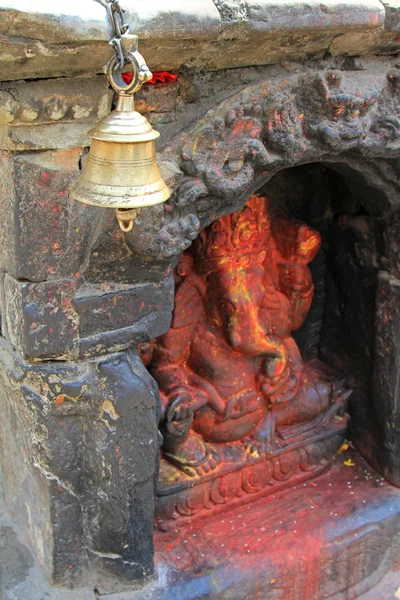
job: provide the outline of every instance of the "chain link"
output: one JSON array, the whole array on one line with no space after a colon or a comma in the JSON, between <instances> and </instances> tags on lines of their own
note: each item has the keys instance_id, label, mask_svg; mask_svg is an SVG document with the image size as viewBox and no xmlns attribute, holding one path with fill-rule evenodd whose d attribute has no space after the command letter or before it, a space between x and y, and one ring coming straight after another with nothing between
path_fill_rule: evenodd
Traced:
<instances>
[{"instance_id":1,"label":"chain link","mask_svg":"<svg viewBox=\"0 0 400 600\"><path fill-rule=\"evenodd\" d=\"M106 8L109 19L111 23L113 35L109 40L109 44L113 47L115 59L115 69L121 71L125 64L125 52L121 39L124 34L128 33L129 29L129 25L124 20L124 13L127 11L121 7L118 0L95 0L99 3L105 8Z\"/></svg>"}]
</instances>

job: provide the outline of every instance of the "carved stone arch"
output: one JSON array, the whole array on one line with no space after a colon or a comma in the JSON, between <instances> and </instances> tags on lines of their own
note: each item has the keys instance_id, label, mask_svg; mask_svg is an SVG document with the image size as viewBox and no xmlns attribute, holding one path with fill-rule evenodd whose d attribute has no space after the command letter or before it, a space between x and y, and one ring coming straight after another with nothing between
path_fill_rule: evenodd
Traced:
<instances>
[{"instance_id":1,"label":"carved stone arch","mask_svg":"<svg viewBox=\"0 0 400 600\"><path fill-rule=\"evenodd\" d=\"M334 71L302 73L260 82L246 88L211 110L201 119L173 139L161 159L163 174L172 191L171 199L161 208L154 208L141 217L142 226L126 236L127 245L137 253L174 264L180 253L188 247L201 229L220 216L238 210L249 197L283 169L309 163L321 162L340 172L351 186L363 184L372 208L382 214L398 204L398 189L396 156L400 141L400 120L397 116L395 99L400 78L400 71L392 70L374 75L361 72Z\"/></svg>"}]
</instances>

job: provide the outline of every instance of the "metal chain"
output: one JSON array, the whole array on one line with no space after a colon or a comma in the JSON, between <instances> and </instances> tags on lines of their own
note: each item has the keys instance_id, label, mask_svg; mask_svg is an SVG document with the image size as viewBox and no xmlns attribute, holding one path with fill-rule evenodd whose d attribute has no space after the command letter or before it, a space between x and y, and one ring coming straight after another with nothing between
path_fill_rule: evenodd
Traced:
<instances>
[{"instance_id":1,"label":"metal chain","mask_svg":"<svg viewBox=\"0 0 400 600\"><path fill-rule=\"evenodd\" d=\"M107 13L111 23L113 34L108 43L113 47L115 59L115 69L121 71L125 64L125 52L121 39L124 34L128 33L129 29L129 24L124 21L124 13L127 11L121 7L118 0L95 0L99 3L107 10Z\"/></svg>"}]
</instances>

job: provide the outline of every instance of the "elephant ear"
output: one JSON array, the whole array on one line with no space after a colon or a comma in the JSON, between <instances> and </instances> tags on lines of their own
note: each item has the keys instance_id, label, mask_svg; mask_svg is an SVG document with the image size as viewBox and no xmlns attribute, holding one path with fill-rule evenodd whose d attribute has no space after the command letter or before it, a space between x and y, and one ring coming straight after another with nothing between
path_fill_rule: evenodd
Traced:
<instances>
[{"instance_id":1,"label":"elephant ear","mask_svg":"<svg viewBox=\"0 0 400 600\"><path fill-rule=\"evenodd\" d=\"M202 315L204 310L202 295L200 291L204 285L202 279L199 275L192 273L179 284L175 296L175 304L173 314L171 327L175 329L186 327L194 324L198 322Z\"/></svg>"},{"instance_id":2,"label":"elephant ear","mask_svg":"<svg viewBox=\"0 0 400 600\"><path fill-rule=\"evenodd\" d=\"M279 253L285 261L306 265L314 259L318 252L320 247L321 241L320 235L318 231L297 220L282 216L275 216L271 221L271 227L276 246Z\"/></svg>"}]
</instances>

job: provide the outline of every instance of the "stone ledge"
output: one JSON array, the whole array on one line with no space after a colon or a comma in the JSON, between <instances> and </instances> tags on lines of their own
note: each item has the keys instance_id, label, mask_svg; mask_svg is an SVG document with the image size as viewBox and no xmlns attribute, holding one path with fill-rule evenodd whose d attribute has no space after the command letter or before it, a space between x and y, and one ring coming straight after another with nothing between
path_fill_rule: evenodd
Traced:
<instances>
[{"instance_id":1,"label":"stone ledge","mask_svg":"<svg viewBox=\"0 0 400 600\"><path fill-rule=\"evenodd\" d=\"M166 9L161 0L156 0L150 4L145 0L125 0L127 19L131 24L131 30L139 35L141 42L140 47L152 70L179 70L183 65L215 69L273 63L292 56L294 48L296 57L323 54L338 36L351 34L356 37L335 49L338 54L361 54L397 51L398 4L391 0L310 0L306 2L295 0L252 0L234 3L223 0L196 0L189 3L182 0L172 0ZM0 0L0 79L6 80L99 73L111 55L107 41L110 33L104 8L96 2L62 1L52 4L39 0L32 5L28 0ZM232 64L232 54L236 54L236 61ZM253 49L247 42L251 38ZM231 10L237 5L241 10Z\"/></svg>"},{"instance_id":2,"label":"stone ledge","mask_svg":"<svg viewBox=\"0 0 400 600\"><path fill-rule=\"evenodd\" d=\"M45 0L37 0L33 3L28 0L2 0L0 4L1 30L11 37L25 37L51 43L98 41L108 42L111 32L105 9L94 0L83 2L79 0L59 0L53 4ZM154 0L150 3L146 0L125 0L121 3L126 10L126 19L131 25L131 29L142 38L167 36L175 38L189 38L194 35L200 38L213 36L219 33L221 22L218 11L211 0L193 0L189 3L184 0L170 0L166 10L164 0Z\"/></svg>"},{"instance_id":3,"label":"stone ledge","mask_svg":"<svg viewBox=\"0 0 400 600\"><path fill-rule=\"evenodd\" d=\"M291 0L246 0L247 10L250 27L264 31L289 30L325 29L338 28L376 27L383 25L385 16L384 8L379 0L323 0L309 0L305 2L295 2Z\"/></svg>"}]
</instances>

